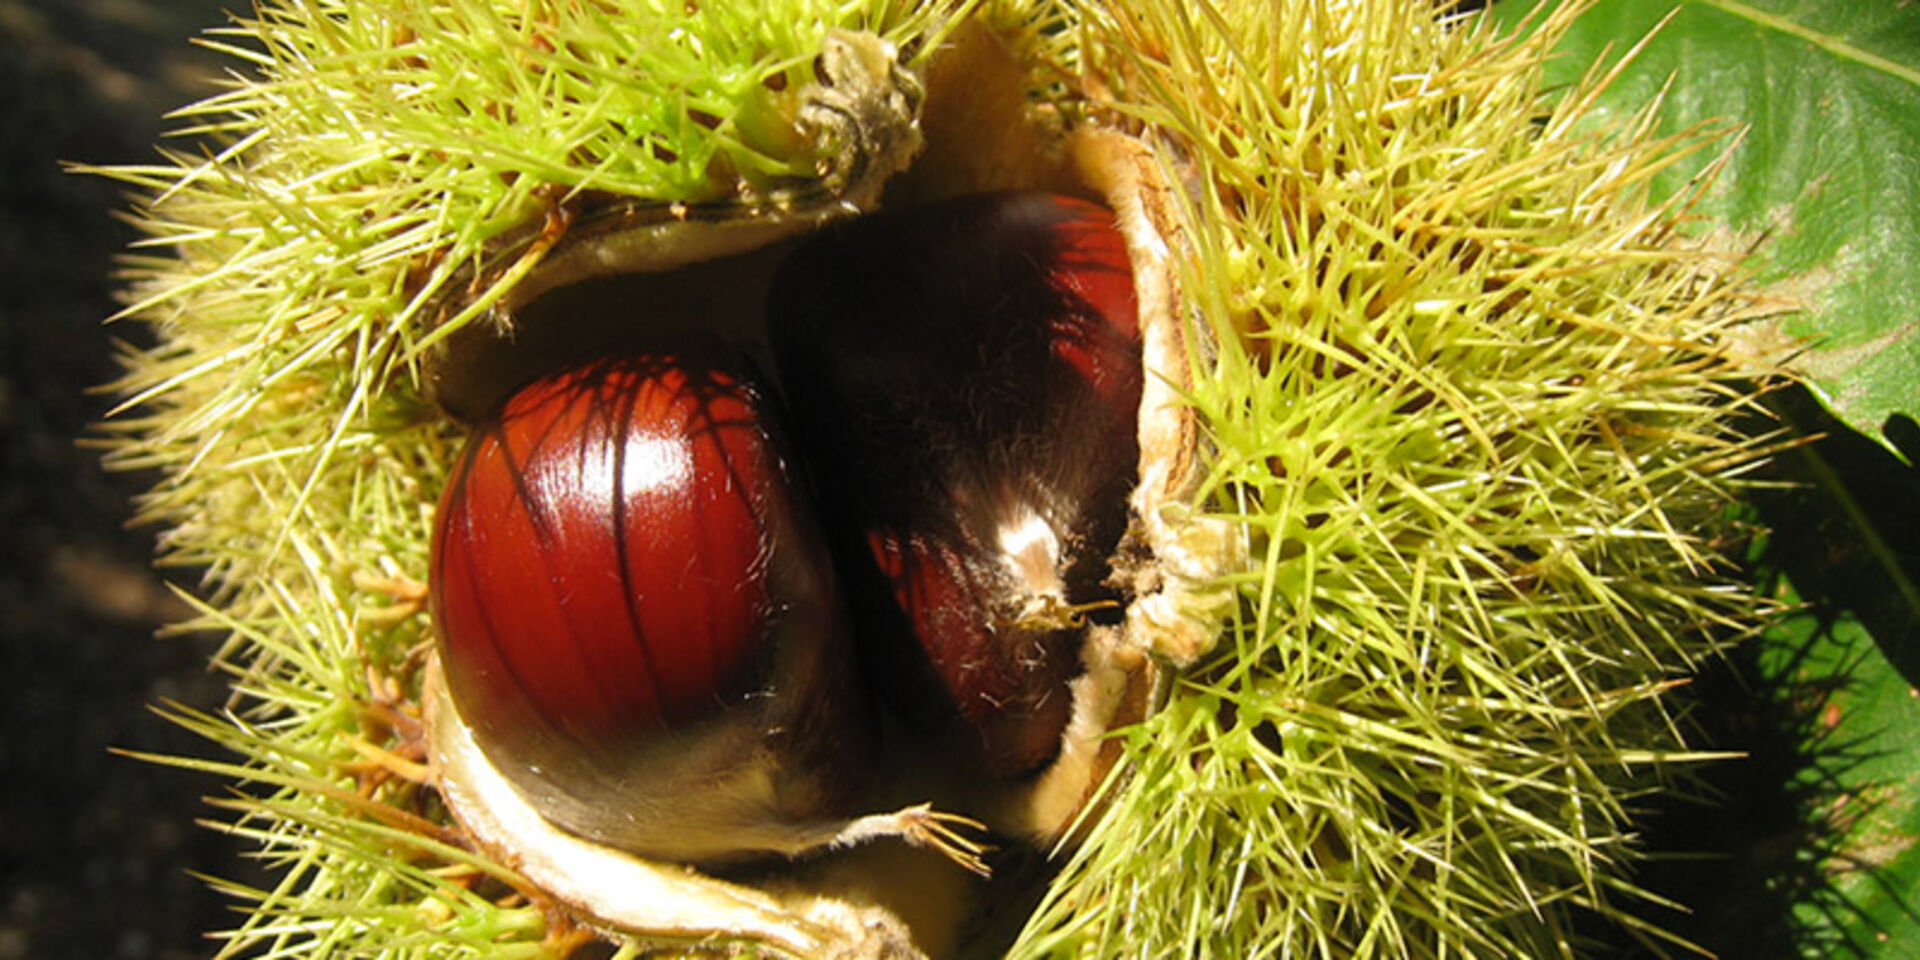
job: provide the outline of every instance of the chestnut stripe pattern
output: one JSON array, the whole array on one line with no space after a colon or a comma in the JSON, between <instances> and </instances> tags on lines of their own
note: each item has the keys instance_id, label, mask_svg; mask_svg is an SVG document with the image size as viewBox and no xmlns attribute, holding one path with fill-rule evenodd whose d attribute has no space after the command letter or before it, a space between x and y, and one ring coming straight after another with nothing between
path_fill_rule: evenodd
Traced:
<instances>
[{"instance_id":1,"label":"chestnut stripe pattern","mask_svg":"<svg viewBox=\"0 0 1920 960\"><path fill-rule=\"evenodd\" d=\"M783 373L784 408L768 395L745 356L713 334L682 334L552 373L523 388L472 435L439 505L430 588L448 695L490 761L547 820L598 843L703 866L798 853L892 834L931 847L978 871L977 847L953 831L971 822L921 806L872 815L881 725L872 705L884 699L914 735L908 752L932 750L963 779L1017 782L1051 763L1074 709L1070 687L1088 622L1116 616L1121 596L1104 582L1124 531L1138 456L1134 427L1142 380L1137 316L1125 244L1106 209L1072 198L1027 193L968 196L850 222L818 233L790 253L770 286L770 342ZM806 476L786 445L783 409L794 417Z\"/></svg>"}]
</instances>

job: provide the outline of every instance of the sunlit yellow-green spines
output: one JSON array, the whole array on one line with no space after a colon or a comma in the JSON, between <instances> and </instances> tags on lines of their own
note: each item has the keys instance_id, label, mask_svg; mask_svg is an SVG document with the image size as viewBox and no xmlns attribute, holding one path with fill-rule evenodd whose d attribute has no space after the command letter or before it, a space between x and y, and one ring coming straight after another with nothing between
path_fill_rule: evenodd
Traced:
<instances>
[{"instance_id":1,"label":"sunlit yellow-green spines","mask_svg":"<svg viewBox=\"0 0 1920 960\"><path fill-rule=\"evenodd\" d=\"M798 111L824 36L832 29L866 29L902 43L926 42L951 12L945 5L836 4L790 0L699 6L565 2L534 4L448 0L383 6L291 2L268 6L217 41L258 71L223 94L180 112L188 133L208 137L221 152L210 159L175 153L166 165L112 171L161 195L146 217L152 246L170 248L181 260L155 262L139 314L198 314L220 322L263 323L273 335L369 330L410 357L432 325L420 321L428 311L503 291L458 287L500 278L512 266L490 260L502 237L536 229L557 204L583 193L663 202L767 202L833 174L847 145L804 129ZM384 374L391 362L381 361L355 375Z\"/></svg>"},{"instance_id":2,"label":"sunlit yellow-green spines","mask_svg":"<svg viewBox=\"0 0 1920 960\"><path fill-rule=\"evenodd\" d=\"M678 4L445 2L383 4L273 3L221 34L217 43L254 68L224 93L179 113L213 153L170 152L162 165L104 171L154 193L142 212L143 250L130 264L134 302L126 312L161 328L167 341L137 362L125 385L132 406L165 412L122 428L145 439L118 454L124 463L210 471L256 440L254 455L308 463L307 482L319 482L324 462L383 405L410 405L413 360L453 312L473 313L505 292L525 258L499 252L501 237L538 231L557 206L580 191L658 202L748 201L832 173L830 152L846 145L797 139L789 112L830 29L872 29L902 42L929 42L950 11L939 5L838 4L785 0L684 9ZM150 516L208 525L208 502L178 489L151 499ZM337 418L305 442L322 410ZM232 549L213 534L213 554ZM244 526L264 517L230 517Z\"/></svg>"},{"instance_id":3,"label":"sunlit yellow-green spines","mask_svg":"<svg viewBox=\"0 0 1920 960\"><path fill-rule=\"evenodd\" d=\"M1719 352L1741 305L1722 262L1683 247L1677 208L1655 206L1646 189L1653 174L1703 140L1650 141L1644 124L1587 136L1579 123L1589 86L1554 101L1539 87L1538 68L1570 9L1529 41L1501 40L1470 19L1436 23L1424 2L1170 3L1087 5L1081 55L1188 180L1185 292L1221 349L1193 393L1213 450L1211 508L1246 525L1256 563L1238 582L1243 614L1212 658L1179 682L1166 709L1128 736L1136 768L1028 931L1021 955L1184 955L1198 945L1217 956L1352 957L1577 956L1579 930L1598 916L1652 938L1621 906L1632 899L1630 798L1688 755L1660 697L1714 647L1752 625L1753 598L1719 578L1707 544L1729 473L1758 454L1730 426L1742 396Z\"/></svg>"}]
</instances>

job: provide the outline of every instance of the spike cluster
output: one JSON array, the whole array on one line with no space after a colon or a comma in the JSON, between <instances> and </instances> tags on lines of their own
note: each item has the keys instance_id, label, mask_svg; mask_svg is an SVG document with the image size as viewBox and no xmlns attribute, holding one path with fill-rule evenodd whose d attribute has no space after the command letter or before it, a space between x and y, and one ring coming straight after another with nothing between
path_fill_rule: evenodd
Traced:
<instances>
[{"instance_id":1,"label":"spike cluster","mask_svg":"<svg viewBox=\"0 0 1920 960\"><path fill-rule=\"evenodd\" d=\"M1652 937L1633 917L1631 798L1691 759L1665 696L1704 655L1754 624L1758 603L1717 568L1712 540L1731 482L1763 449L1730 425L1749 397L1726 343L1747 307L1725 264L1688 246L1686 199L1655 196L1651 180L1707 138L1655 139L1651 112L1605 127L1588 116L1601 75L1556 96L1540 88L1539 67L1576 5L1519 40L1420 0L897 3L412 0L383 5L272 0L217 39L251 70L227 93L180 114L212 149L105 172L148 191L129 315L153 326L159 345L131 355L113 461L166 473L145 514L166 526L167 560L207 571L199 625L232 636L220 659L238 691L229 713L179 717L243 759L191 765L250 783L231 828L259 840L282 877L274 890L235 890L253 906L229 948L287 956L563 953L587 935L548 915L526 864L475 856L425 782L418 696L432 510L455 465L460 432L429 399L420 360L463 328L511 321L543 263L589 277L603 226L681 242L704 220L791 233L880 204L888 175L914 160L919 73L965 15L989 26L1026 72L1035 130L1121 129L1151 146L1175 229L1158 233L1193 350L1188 370L1146 369L1144 389L1178 393L1194 415L1202 490L1140 522L1209 518L1245 535L1250 563L1214 588L1236 614L1218 638L1164 647L1183 668L1159 711L1121 734L1126 758L1011 952L1013 956L1264 955L1311 957L1575 956L1594 917ZM661 903L729 904L702 936L806 954L830 916L861 930L871 915L815 893L761 893L655 870ZM870 111L815 110L851 82Z\"/></svg>"},{"instance_id":2,"label":"spike cluster","mask_svg":"<svg viewBox=\"0 0 1920 960\"><path fill-rule=\"evenodd\" d=\"M1541 91L1536 68L1575 9L1561 9L1532 39L1499 39L1469 16L1431 21L1399 3L1241 4L1200 30L1168 3L1094 11L1082 53L1119 100L1150 99L1141 120L1202 173L1185 203L1192 244L1182 285L1218 338L1217 365L1197 381L1193 399L1212 442L1212 503L1250 530L1256 567L1237 582L1241 612L1220 645L1181 680L1166 707L1130 734L1132 773L1031 924L1022 951L1116 957L1150 944L1204 943L1219 955L1315 957L1575 956L1585 948L1570 932L1595 915L1650 936L1633 917L1631 798L1693 760L1664 696L1714 648L1751 630L1758 605L1723 569L1711 545L1732 477L1761 454L1730 422L1750 391L1728 335L1748 316L1725 263L1680 233L1690 193L1662 202L1651 179L1710 138L1652 139L1652 110L1607 133L1590 133L1583 113L1602 76L1554 102Z\"/></svg>"}]
</instances>

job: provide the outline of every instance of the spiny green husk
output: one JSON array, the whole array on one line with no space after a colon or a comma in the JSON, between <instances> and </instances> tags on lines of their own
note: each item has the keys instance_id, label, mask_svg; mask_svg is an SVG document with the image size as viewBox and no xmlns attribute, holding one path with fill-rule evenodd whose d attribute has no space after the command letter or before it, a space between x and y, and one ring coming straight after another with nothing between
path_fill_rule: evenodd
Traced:
<instances>
[{"instance_id":1,"label":"spiny green husk","mask_svg":"<svg viewBox=\"0 0 1920 960\"><path fill-rule=\"evenodd\" d=\"M1527 41L1493 40L1470 23L1431 23L1406 4L1241 4L1189 23L1169 4L1091 12L1089 47L1129 112L1193 157L1201 188L1186 201L1195 254L1183 279L1222 348L1192 397L1213 442L1212 506L1247 527L1259 564L1237 580L1243 608L1217 653L1182 678L1167 708L1127 735L1136 768L1028 931L1031 950L1127 954L1141 944L1202 944L1217 956L1341 957L1576 955L1580 914L1601 914L1651 939L1619 905L1633 898L1631 802L1688 757L1662 694L1719 641L1739 636L1756 614L1751 596L1717 577L1711 537L1729 476L1756 453L1726 422L1742 399L1725 357L1742 306L1720 265L1675 232L1686 197L1655 206L1646 190L1653 173L1706 139L1648 140L1646 117L1603 136L1579 125L1596 77L1549 108L1534 70L1571 10Z\"/></svg>"},{"instance_id":2,"label":"spiny green husk","mask_svg":"<svg viewBox=\"0 0 1920 960\"><path fill-rule=\"evenodd\" d=\"M1653 172L1706 140L1650 141L1645 122L1593 133L1579 122L1596 79L1555 99L1538 87L1538 64L1569 11L1528 40L1503 39L1416 1L1008 3L983 10L1036 62L1034 89L1070 116L1129 127L1160 148L1187 232L1175 255L1194 323L1219 349L1195 358L1194 394L1211 473L1198 508L1244 526L1254 564L1232 582L1243 602L1216 650L1181 675L1165 708L1133 730L1109 807L1053 885L1016 954L1400 957L1575 955L1583 916L1611 917L1631 931L1632 801L1689 758L1664 695L1704 655L1754 622L1756 602L1717 570L1711 541L1734 474L1759 452L1727 423L1745 398L1723 353L1745 306L1722 263L1686 245L1681 200L1658 205L1645 191ZM233 636L220 659L238 693L223 716L178 715L245 759L207 768L242 782L235 821L283 871L229 941L233 950L281 955L547 954L566 946L510 872L462 852L431 792L404 778L413 670L430 631L406 577L422 575L432 510L458 435L420 395L415 366L449 300L481 305L513 277L485 265L490 241L537 222L565 190L694 203L765 201L831 177L836 145L794 136L769 77L807 64L829 27L869 28L901 43L938 39L956 10L875 3L397 2L377 5L280 1L225 36L256 74L181 116L218 151L110 173L153 191L131 314L157 327L160 346L132 357L116 462L168 471L145 508L168 532L168 559L208 570L202 623Z\"/></svg>"}]
</instances>

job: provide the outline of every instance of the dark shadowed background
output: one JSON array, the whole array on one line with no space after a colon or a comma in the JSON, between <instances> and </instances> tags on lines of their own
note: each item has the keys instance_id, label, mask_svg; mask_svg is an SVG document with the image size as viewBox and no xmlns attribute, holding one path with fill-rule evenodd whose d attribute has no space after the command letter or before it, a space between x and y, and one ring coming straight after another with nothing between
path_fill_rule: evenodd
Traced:
<instances>
[{"instance_id":1,"label":"dark shadowed background","mask_svg":"<svg viewBox=\"0 0 1920 960\"><path fill-rule=\"evenodd\" d=\"M63 171L62 162L151 162L165 112L211 91L224 59L189 43L203 28L223 22L222 7L245 8L243 0L0 0L0 639L7 689L0 697L0 960L22 957L181 958L210 956L218 947L204 932L233 924L228 905L189 871L231 876L242 867L237 844L193 822L210 811L198 799L223 787L213 778L124 759L108 749L207 754L207 748L147 712L161 698L215 707L224 685L205 669L209 638L154 639L155 629L184 612L149 566L154 531L127 527L134 498L153 478L105 473L84 441L111 401L96 388L115 377L114 339L139 341L144 331L100 323L113 310L113 258L134 235L113 213L125 205L121 187Z\"/></svg>"}]
</instances>

